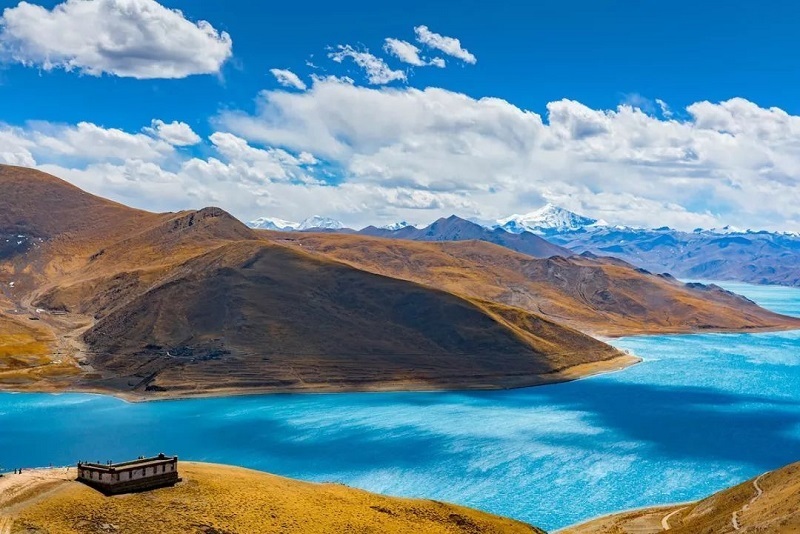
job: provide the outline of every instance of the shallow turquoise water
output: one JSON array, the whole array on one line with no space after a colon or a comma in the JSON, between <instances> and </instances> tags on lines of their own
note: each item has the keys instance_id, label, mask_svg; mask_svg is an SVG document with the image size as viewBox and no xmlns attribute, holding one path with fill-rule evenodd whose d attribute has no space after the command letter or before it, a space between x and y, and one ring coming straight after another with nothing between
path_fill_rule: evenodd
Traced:
<instances>
[{"instance_id":1,"label":"shallow turquoise water","mask_svg":"<svg viewBox=\"0 0 800 534\"><path fill-rule=\"evenodd\" d=\"M0 394L0 466L7 468L122 458L163 451L187 459L238 464L303 479L342 482L373 491L451 501L518 518L551 529L619 509L694 499L776 467L800 460L800 331L784 333L636 337L614 341L618 346L631 349L647 361L624 371L565 384L502 392L293 395L262 396L131 404L109 397L86 395ZM800 316L800 289L724 284L775 310Z\"/></svg>"}]
</instances>

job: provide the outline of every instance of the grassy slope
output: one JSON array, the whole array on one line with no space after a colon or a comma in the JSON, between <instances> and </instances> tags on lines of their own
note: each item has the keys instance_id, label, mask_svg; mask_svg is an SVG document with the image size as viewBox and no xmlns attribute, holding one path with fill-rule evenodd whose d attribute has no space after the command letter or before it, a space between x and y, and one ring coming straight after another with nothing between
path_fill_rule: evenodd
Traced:
<instances>
[{"instance_id":1,"label":"grassy slope","mask_svg":"<svg viewBox=\"0 0 800 534\"><path fill-rule=\"evenodd\" d=\"M434 501L395 498L378 495L336 484L311 484L239 468L207 464L181 463L179 468L184 482L175 487L144 493L108 498L77 482L63 482L43 498L21 507L11 532L48 532L52 534L109 532L174 533L193 532L243 534L266 532L305 533L350 532L435 533L531 533L542 532L526 524L466 508Z\"/></svg>"},{"instance_id":2,"label":"grassy slope","mask_svg":"<svg viewBox=\"0 0 800 534\"><path fill-rule=\"evenodd\" d=\"M754 485L754 479L691 504L672 507L663 507L627 512L606 517L560 531L560 534L652 534L663 531L662 521L666 515L676 512L668 518L670 532L676 534L714 534L736 532L744 534L766 533L775 534L792 534L800 532L800 463L787 466L758 478L758 483L763 492L760 497ZM733 530L732 514L737 511L740 530Z\"/></svg>"},{"instance_id":3,"label":"grassy slope","mask_svg":"<svg viewBox=\"0 0 800 534\"><path fill-rule=\"evenodd\" d=\"M642 272L623 262L580 257L539 259L526 256L498 246L482 242L427 243L337 234L290 234L271 232L259 232L266 238L341 261L368 271L413 281L469 297L493 301L520 308L583 331L608 336L644 333L673 333L698 331L800 328L800 320L781 316L767 311L746 300L720 289L693 289L670 278Z\"/></svg>"}]
</instances>

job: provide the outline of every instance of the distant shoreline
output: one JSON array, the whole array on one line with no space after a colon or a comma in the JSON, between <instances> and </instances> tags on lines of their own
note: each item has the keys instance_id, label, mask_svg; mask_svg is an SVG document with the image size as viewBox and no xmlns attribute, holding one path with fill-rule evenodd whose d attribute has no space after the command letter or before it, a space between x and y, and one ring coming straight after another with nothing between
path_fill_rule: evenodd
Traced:
<instances>
[{"instance_id":1,"label":"distant shoreline","mask_svg":"<svg viewBox=\"0 0 800 534\"><path fill-rule=\"evenodd\" d=\"M354 384L337 385L321 383L298 387L265 387L247 388L225 387L208 389L141 393L86 386L57 388L53 387L33 387L23 389L0 387L0 393L87 394L92 395L111 396L130 403L207 398L218 398L242 396L275 395L300 395L354 393L396 393L407 392L421 393L471 391L501 391L570 382L602 374L621 371L643 361L640 357L624 353L619 349L620 355L611 359L581 364L548 374L516 376L459 377L452 379L443 378L439 383L433 384L429 381L400 380L376 382L362 385ZM674 330L655 332L650 331L603 334L587 332L587 334L604 343L611 344L617 339L640 337L714 334L762 334L780 332L800 331L800 329L784 326L767 326L736 329L710 328L706 329L689 329L677 326Z\"/></svg>"},{"instance_id":2,"label":"distant shoreline","mask_svg":"<svg viewBox=\"0 0 800 534\"><path fill-rule=\"evenodd\" d=\"M619 356L610 359L573 366L556 372L540 375L499 377L498 382L503 382L504 377L506 383L483 383L479 380L460 379L433 385L424 381L415 382L411 381L380 382L362 387L353 385L313 385L307 388L223 388L200 390L196 392L178 391L173 392L137 393L98 388L84 388L0 389L0 393L17 394L80 394L112 397L131 403L250 396L273 395L317 395L347 393L426 393L472 391L499 391L517 389L570 382L602 374L621 371L643 361L640 357L620 352Z\"/></svg>"}]
</instances>

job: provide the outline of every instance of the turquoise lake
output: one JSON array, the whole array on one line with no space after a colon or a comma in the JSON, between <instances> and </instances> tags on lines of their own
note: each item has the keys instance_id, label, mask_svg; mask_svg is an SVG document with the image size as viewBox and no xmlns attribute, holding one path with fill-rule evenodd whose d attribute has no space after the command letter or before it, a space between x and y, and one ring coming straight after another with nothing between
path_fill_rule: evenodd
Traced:
<instances>
[{"instance_id":1,"label":"turquoise lake","mask_svg":"<svg viewBox=\"0 0 800 534\"><path fill-rule=\"evenodd\" d=\"M517 518L551 530L619 509L696 499L770 469L800 460L800 331L759 334L712 334L624 338L613 342L645 358L645 362L623 371L564 384L501 392L478 392L255 396L129 404L111 397L77 394L0 394L0 468L70 464L78 460L118 460L162 451L185 459L236 464L312 481L335 481L377 492L450 501ZM800 290L727 283L723 285L775 311L800 316Z\"/></svg>"}]
</instances>

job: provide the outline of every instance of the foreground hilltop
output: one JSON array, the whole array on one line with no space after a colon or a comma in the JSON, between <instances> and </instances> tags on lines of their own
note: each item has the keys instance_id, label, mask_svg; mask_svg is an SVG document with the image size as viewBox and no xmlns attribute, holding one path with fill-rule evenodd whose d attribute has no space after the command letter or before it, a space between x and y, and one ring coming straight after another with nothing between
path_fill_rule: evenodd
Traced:
<instances>
[{"instance_id":1,"label":"foreground hilltop","mask_svg":"<svg viewBox=\"0 0 800 534\"><path fill-rule=\"evenodd\" d=\"M600 518L585 524L560 530L558 534L653 534L667 530L674 534L717 534L739 532L743 534L768 533L773 534L792 534L800 532L800 462L761 476L697 502L673 506L651 508L622 513Z\"/></svg>"},{"instance_id":2,"label":"foreground hilltop","mask_svg":"<svg viewBox=\"0 0 800 534\"><path fill-rule=\"evenodd\" d=\"M183 533L188 532L243 534L266 532L302 533L352 532L437 533L543 533L543 531L520 522L462 507L434 501L386 497L336 484L312 484L236 467L182 462L179 469L184 480L175 487L109 498L75 481L64 469L9 475L6 481L0 480L0 488L7 484L6 491L0 491L0 533L46 532L53 534L92 532ZM18 484L13 477L25 480Z\"/></svg>"},{"instance_id":3,"label":"foreground hilltop","mask_svg":"<svg viewBox=\"0 0 800 534\"><path fill-rule=\"evenodd\" d=\"M617 260L580 257L537 258L482 241L432 243L334 234L275 233L252 230L220 208L159 214L133 209L89 194L50 175L19 167L0 166L0 235L6 235L0 259L0 381L0 388L19 390L76 390L109 392L141 398L252 392L508 388L550 383L622 367L638 360L590 336L656 332L760 330L800 327L800 320L778 316L720 288L684 285L669 277L649 274Z\"/></svg>"}]
</instances>

